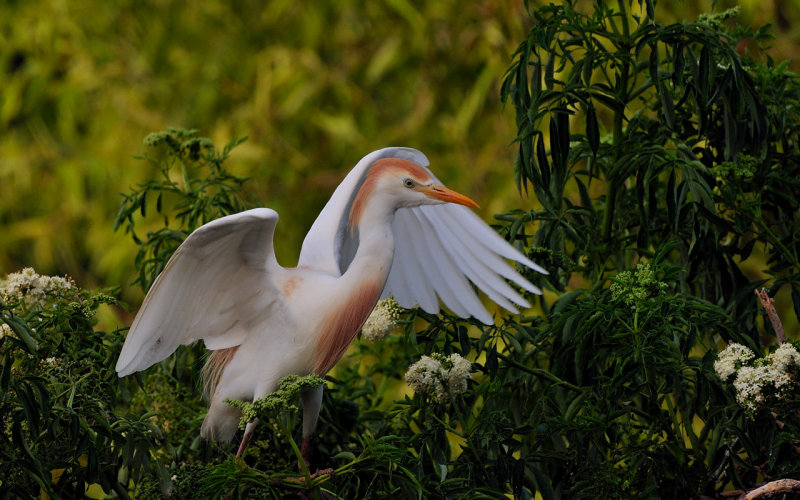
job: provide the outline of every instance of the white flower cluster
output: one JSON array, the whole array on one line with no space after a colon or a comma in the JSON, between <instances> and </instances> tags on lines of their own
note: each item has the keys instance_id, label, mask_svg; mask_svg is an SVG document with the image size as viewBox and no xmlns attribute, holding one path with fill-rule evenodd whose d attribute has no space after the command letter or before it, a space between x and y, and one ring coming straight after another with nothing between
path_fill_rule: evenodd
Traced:
<instances>
[{"instance_id":1,"label":"white flower cluster","mask_svg":"<svg viewBox=\"0 0 800 500\"><path fill-rule=\"evenodd\" d=\"M0 298L5 302L22 302L28 306L41 303L46 296L60 293L73 288L73 284L71 280L63 277L39 275L33 268L24 268L22 271L8 275L5 280L0 281Z\"/></svg>"},{"instance_id":2,"label":"white flower cluster","mask_svg":"<svg viewBox=\"0 0 800 500\"><path fill-rule=\"evenodd\" d=\"M4 323L0 325L0 339L1 339L6 336L16 337L14 332L9 325L8 325Z\"/></svg>"},{"instance_id":3,"label":"white flower cluster","mask_svg":"<svg viewBox=\"0 0 800 500\"><path fill-rule=\"evenodd\" d=\"M732 343L724 350L718 354L718 358L714 365L715 370L723 381L729 380L731 376L736 375L733 384L736 391L736 401L747 410L753 411L765 403L768 397L783 398L797 383L790 371L795 367L800 367L800 354L792 343L782 343L777 350L763 358L755 359L755 354L748 348L740 344Z\"/></svg>"},{"instance_id":4,"label":"white flower cluster","mask_svg":"<svg viewBox=\"0 0 800 500\"><path fill-rule=\"evenodd\" d=\"M714 364L714 368L719 377L724 381L727 381L731 375L735 374L737 369L755 357L754 353L749 348L737 343L731 343L729 346L718 354L718 358Z\"/></svg>"},{"instance_id":5,"label":"white flower cluster","mask_svg":"<svg viewBox=\"0 0 800 500\"><path fill-rule=\"evenodd\" d=\"M466 391L472 365L470 361L455 353L447 357L434 352L431 356L422 356L420 360L411 366L405 376L406 381L415 392L432 395L439 403L445 403Z\"/></svg>"},{"instance_id":6,"label":"white flower cluster","mask_svg":"<svg viewBox=\"0 0 800 500\"><path fill-rule=\"evenodd\" d=\"M788 342L787 342L780 345L777 350L768 356L773 366L778 370L785 371L792 365L800 366L800 353L796 350L794 345Z\"/></svg>"},{"instance_id":7,"label":"white flower cluster","mask_svg":"<svg viewBox=\"0 0 800 500\"><path fill-rule=\"evenodd\" d=\"M380 341L391 331L396 327L401 309L398 303L391 296L386 299L379 301L365 323L362 328L362 333L365 338L372 342Z\"/></svg>"}]
</instances>

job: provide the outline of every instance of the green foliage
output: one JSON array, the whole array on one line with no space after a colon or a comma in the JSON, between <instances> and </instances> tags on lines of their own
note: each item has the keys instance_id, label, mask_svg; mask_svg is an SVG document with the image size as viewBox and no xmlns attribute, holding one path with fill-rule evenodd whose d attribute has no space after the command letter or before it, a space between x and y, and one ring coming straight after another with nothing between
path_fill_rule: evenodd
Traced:
<instances>
[{"instance_id":1,"label":"green foliage","mask_svg":"<svg viewBox=\"0 0 800 500\"><path fill-rule=\"evenodd\" d=\"M276 391L260 399L250 402L234 400L225 400L228 404L242 411L242 417L239 428L244 428L247 423L258 418L273 420L285 413L293 414L298 411L297 402L302 391L319 386L325 381L317 375L310 375L302 377L295 375L289 375L281 380Z\"/></svg>"},{"instance_id":2,"label":"green foliage","mask_svg":"<svg viewBox=\"0 0 800 500\"><path fill-rule=\"evenodd\" d=\"M655 1L622 1L582 8L569 1L530 10L535 24L515 54L502 87L503 98L513 106L519 130L514 175L519 189L536 195L538 205L498 216L498 231L552 273L546 277L522 269L536 285L553 290L538 302L545 314L497 314L494 326L411 310L400 315L400 331L374 343L359 339L327 379L322 409L311 452L310 468L298 468L296 392L321 381L289 379L281 392L254 403L231 402L262 419L242 460L233 459L235 445L209 443L198 436L205 408L199 392L203 345L183 347L157 366L120 382L113 370L123 333L99 331L93 314L114 296L36 280L2 295L0 351L0 496L81 497L90 484L120 498L289 498L301 495L313 498L685 498L751 487L768 478L800 477L798 400L789 397L747 410L713 368L719 350L732 340L763 356L771 337L760 332L754 289L767 283L773 295L784 290L800 313L798 125L800 86L785 64L740 54L735 48L740 39L766 40L766 32L728 27L730 13L674 24L659 24ZM317 165L348 165L354 150L367 151L376 138L445 145L454 166L493 161L496 144L477 155L470 139L503 126L483 126L481 105L497 67L495 46L468 42L492 34L492 22L461 31L466 50L455 51L436 1L423 8L390 1L393 17L406 21L405 31L388 22L381 45L372 51L363 37L387 14L371 10L362 18L346 8L335 13L352 21L352 32L326 28L316 16L298 26L317 49L303 50L290 43L275 44L258 64L228 57L229 45L217 42L202 68L169 47L173 30L162 28L144 48L148 68L178 72L183 85L168 85L175 103L194 103L185 122L200 123L230 107L267 114L269 125L252 119L254 142L235 140L220 150L192 130L170 129L147 136L136 187L125 194L115 222L137 245L137 284L146 290L185 236L204 222L256 205L241 176L260 155L252 144L268 143L278 152L261 173L285 193L277 200L312 214L333 187ZM47 102L72 110L63 94L41 91L59 73L67 74L66 89L77 73L71 64L27 68L28 52L17 47L21 60L8 89L20 89L34 82L19 108L9 99L0 111L0 124L31 123ZM435 390L408 391L405 374L423 355L440 363L462 357L473 362L466 389L441 399ZM242 5L234 24L250 27L226 40L242 55L265 40L270 16L255 16L253 6ZM170 11L169 26L203 48L209 41L173 19L208 15L213 2L194 9ZM223 91L195 81L204 70L235 75ZM249 79L269 82L262 97L242 98L240 85ZM48 115L31 130L57 129L62 143L72 129ZM277 2L269 8L297 20L305 13L299 5ZM467 90L442 84L442 71L474 84ZM321 188L300 208L294 195L308 192L300 177ZM463 66L434 63L452 52L468 54ZM354 76L367 83L356 92L333 81ZM339 54L330 49L330 40L366 49ZM423 125L442 113L440 133L430 134ZM101 127L76 110L75 121L92 130ZM401 70L410 65L426 66L426 77ZM398 105L376 107L368 94ZM277 190L251 181L261 195ZM464 176L482 176L482 170L462 169ZM332 467L332 474L311 474L318 467ZM226 54L223 64L212 58L216 49ZM385 122L399 124L388 130L372 125ZM345 114L332 103L354 106Z\"/></svg>"},{"instance_id":3,"label":"green foliage","mask_svg":"<svg viewBox=\"0 0 800 500\"><path fill-rule=\"evenodd\" d=\"M195 136L198 131L170 128L166 131L149 134L143 142L157 154L141 157L157 168L160 173L160 179L147 181L125 195L114 224L115 230L124 224L126 231L140 247L135 260L139 275L134 283L138 283L144 291L148 290L174 251L189 233L201 225L217 218L251 208L254 200L242 187L246 179L235 176L222 166L234 148L246 139L235 140L227 144L222 151L216 151L210 139ZM164 227L148 233L145 241L141 240L134 231L136 214L146 217L148 207L148 197L155 198L155 212L164 215ZM170 228L170 217L177 219L178 228ZM173 176L177 170L180 176L177 180Z\"/></svg>"},{"instance_id":4,"label":"green foliage","mask_svg":"<svg viewBox=\"0 0 800 500\"><path fill-rule=\"evenodd\" d=\"M520 189L534 191L542 208L507 214L514 236L524 238L526 221L540 221L531 243L568 257L576 266L558 266L549 283L560 291L579 278L587 287L568 291L550 305L543 301L548 320L534 337L530 363L565 383L534 386L535 403L518 410L531 416L522 454L529 484L546 498L627 497L687 498L698 494L713 496L724 489L753 487L763 477L799 477L797 400L781 401L781 422L763 407L753 415L737 404L730 389L714 373L713 362L723 341L734 341L764 353L754 289L768 283L771 296L787 288L800 315L800 266L798 262L798 147L796 107L800 98L800 82L782 64L740 56L735 47L741 38L768 39L766 32L725 28L729 13L664 26L656 20L655 2L618 1L615 5L599 3L588 13L569 1L532 10L536 23L518 49L503 86L503 97L516 108L519 148L513 171ZM748 279L756 269L767 279Z\"/></svg>"},{"instance_id":5,"label":"green foliage","mask_svg":"<svg viewBox=\"0 0 800 500\"><path fill-rule=\"evenodd\" d=\"M0 496L25 498L41 491L53 497L82 497L88 485L97 484L106 491L118 491L124 498L127 485L119 479L118 472L125 469L135 479L149 474L152 452L163 432L150 422L147 415L117 414L117 406L124 401L125 390L113 370L123 337L121 331L106 332L94 330L94 314L100 305L116 302L107 293L91 293L81 290L70 280L40 276L30 268L0 281L0 417Z\"/></svg>"}]
</instances>

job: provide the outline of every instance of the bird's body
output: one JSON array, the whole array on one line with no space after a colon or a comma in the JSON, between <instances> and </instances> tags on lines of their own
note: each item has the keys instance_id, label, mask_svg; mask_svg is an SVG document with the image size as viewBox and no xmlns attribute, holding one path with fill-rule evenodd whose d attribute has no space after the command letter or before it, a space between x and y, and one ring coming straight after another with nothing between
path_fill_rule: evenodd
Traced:
<instances>
[{"instance_id":1,"label":"bird's body","mask_svg":"<svg viewBox=\"0 0 800 500\"><path fill-rule=\"evenodd\" d=\"M358 332L379 299L389 271L393 254L391 235L385 235L371 245L363 244L348 270L341 276L337 277L325 272L304 267L282 268L278 266L270 272L273 289L279 291L283 299L264 315L255 331L270 331L269 335L249 335L240 346L230 348L233 352L214 350L212 356L219 357L226 367L221 369L218 385L209 380L210 409L202 430L205 436L229 441L236 430L240 416L238 411L223 402L226 398L253 400L273 392L282 378L289 374L326 374L341 357ZM211 372L216 360L211 358L206 371Z\"/></svg>"},{"instance_id":2,"label":"bird's body","mask_svg":"<svg viewBox=\"0 0 800 500\"><path fill-rule=\"evenodd\" d=\"M507 257L544 272L507 243L463 205L476 206L471 200L440 185L427 167L427 159L418 151L405 148L389 148L371 153L361 160L337 189L305 238L297 268L283 268L277 263L271 245L278 214L269 209L255 209L215 220L194 231L175 253L149 292L130 330L116 367L120 377L144 369L170 355L178 345L202 339L211 352L205 368L205 384L210 406L201 431L205 437L229 441L235 433L241 414L224 399L255 400L276 390L278 382L287 375L326 374L343 355L379 299L391 293L402 307L417 305L430 312L439 311L437 295L460 317L474 316L487 324L493 321L473 291L470 281L505 308L515 311L513 303L528 307L528 303L504 281L506 277L532 292L539 292L502 259ZM322 387L304 394L304 438L312 434L322 396Z\"/></svg>"}]
</instances>

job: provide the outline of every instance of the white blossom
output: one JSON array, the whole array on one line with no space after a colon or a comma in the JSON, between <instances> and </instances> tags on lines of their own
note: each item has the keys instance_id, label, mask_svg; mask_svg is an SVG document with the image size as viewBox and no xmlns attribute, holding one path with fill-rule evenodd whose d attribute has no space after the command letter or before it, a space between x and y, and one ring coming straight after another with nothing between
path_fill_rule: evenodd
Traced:
<instances>
[{"instance_id":1,"label":"white blossom","mask_svg":"<svg viewBox=\"0 0 800 500\"><path fill-rule=\"evenodd\" d=\"M0 325L0 339L4 337L4 336L8 336L15 337L15 333L14 332L9 325L8 325L4 323Z\"/></svg>"},{"instance_id":2,"label":"white blossom","mask_svg":"<svg viewBox=\"0 0 800 500\"><path fill-rule=\"evenodd\" d=\"M800 354L792 344L788 343L781 344L776 351L763 358L756 358L754 353L746 347L735 343L729 345L726 349L719 353L718 358L714 365L715 370L722 380L727 381L734 375L733 385L736 392L736 400L741 406L750 411L754 411L760 406L771 405L773 401L784 397L795 390L797 385L788 370L793 366L800 366Z\"/></svg>"},{"instance_id":3,"label":"white blossom","mask_svg":"<svg viewBox=\"0 0 800 500\"><path fill-rule=\"evenodd\" d=\"M754 367L748 366L744 366L739 369L734 384L736 391L736 399L739 404L746 408L753 410L764 400L762 389L763 379L763 372Z\"/></svg>"},{"instance_id":4,"label":"white blossom","mask_svg":"<svg viewBox=\"0 0 800 500\"><path fill-rule=\"evenodd\" d=\"M744 366L739 369L733 384L737 392L736 397L738 403L747 409L755 410L757 406L765 402L765 394L774 393L779 397L791 384L792 380L786 371L778 369L771 363L764 363L756 366ZM768 391L771 386L775 391Z\"/></svg>"},{"instance_id":5,"label":"white blossom","mask_svg":"<svg viewBox=\"0 0 800 500\"><path fill-rule=\"evenodd\" d=\"M391 331L396 327L400 312L400 306L391 296L386 299L379 301L365 323L362 328L362 333L365 338L373 342L381 340Z\"/></svg>"},{"instance_id":6,"label":"white blossom","mask_svg":"<svg viewBox=\"0 0 800 500\"><path fill-rule=\"evenodd\" d=\"M772 365L776 370L785 371L793 365L800 366L800 354L792 344L788 342L781 344L776 351L768 355L767 357Z\"/></svg>"},{"instance_id":7,"label":"white blossom","mask_svg":"<svg viewBox=\"0 0 800 500\"><path fill-rule=\"evenodd\" d=\"M731 343L729 346L718 354L718 359L714 364L714 368L719 377L725 382L736 372L737 368L755 357L754 353L749 348L737 343Z\"/></svg>"},{"instance_id":8,"label":"white blossom","mask_svg":"<svg viewBox=\"0 0 800 500\"><path fill-rule=\"evenodd\" d=\"M12 273L7 276L5 280L0 281L0 298L6 302L22 302L27 305L41 304L42 300L48 295L57 294L73 288L72 281L64 277L40 275L32 268L26 268L16 273Z\"/></svg>"},{"instance_id":9,"label":"white blossom","mask_svg":"<svg viewBox=\"0 0 800 500\"><path fill-rule=\"evenodd\" d=\"M427 356L422 356L420 360L413 364L409 369L405 376L406 381L414 391L433 395L438 401L447 397L442 383L441 376L442 365L440 360Z\"/></svg>"},{"instance_id":10,"label":"white blossom","mask_svg":"<svg viewBox=\"0 0 800 500\"><path fill-rule=\"evenodd\" d=\"M406 381L415 392L432 395L434 399L441 403L445 403L465 392L467 388L467 382L470 377L471 362L455 353L447 357L434 352L431 356L424 356L410 367L405 376Z\"/></svg>"}]
</instances>

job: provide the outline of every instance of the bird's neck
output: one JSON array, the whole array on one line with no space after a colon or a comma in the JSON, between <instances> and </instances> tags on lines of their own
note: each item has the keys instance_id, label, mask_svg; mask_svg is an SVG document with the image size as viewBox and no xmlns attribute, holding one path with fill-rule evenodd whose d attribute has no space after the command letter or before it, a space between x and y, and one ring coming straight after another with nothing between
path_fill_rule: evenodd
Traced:
<instances>
[{"instance_id":1,"label":"bird's neck","mask_svg":"<svg viewBox=\"0 0 800 500\"><path fill-rule=\"evenodd\" d=\"M364 213L357 227L359 238L357 250L345 273L338 277L337 296L332 300L337 303L332 315L324 319L320 324L320 333L313 361L313 373L324 375L339 360L373 310L385 285L393 259L394 247L391 225L394 214L393 210L388 214L377 211Z\"/></svg>"},{"instance_id":2,"label":"bird's neck","mask_svg":"<svg viewBox=\"0 0 800 500\"><path fill-rule=\"evenodd\" d=\"M382 289L388 276L394 254L394 240L391 226L394 218L395 209L384 207L377 203L368 205L358 223L353 229L358 235L358 246L352 261L342 277L354 279L358 281L364 281L366 277L380 282Z\"/></svg>"}]
</instances>

